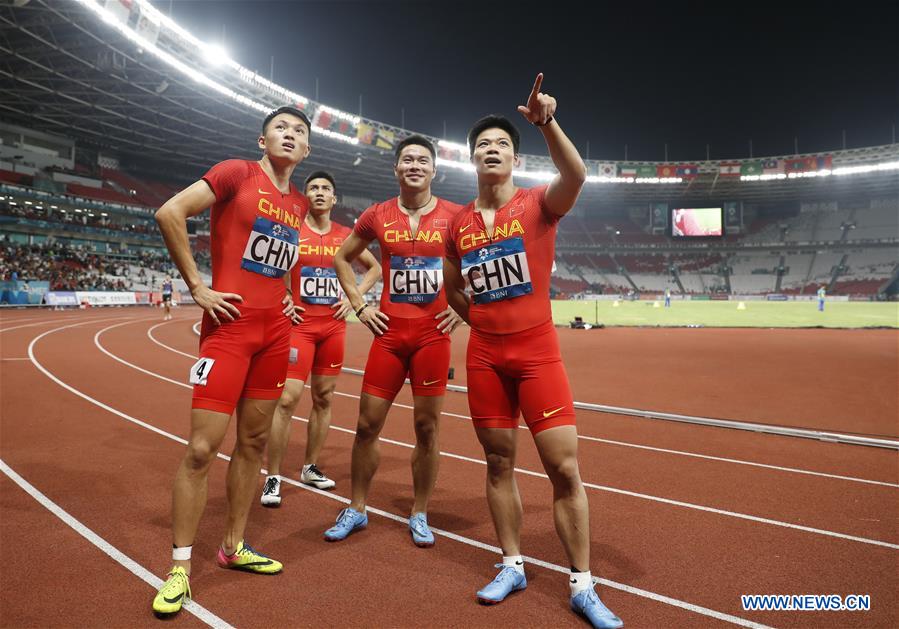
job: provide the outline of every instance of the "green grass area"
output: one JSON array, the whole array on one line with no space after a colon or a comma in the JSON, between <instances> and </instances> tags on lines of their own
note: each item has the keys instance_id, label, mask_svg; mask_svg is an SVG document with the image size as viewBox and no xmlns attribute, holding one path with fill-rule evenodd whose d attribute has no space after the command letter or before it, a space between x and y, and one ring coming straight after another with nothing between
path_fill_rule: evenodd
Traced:
<instances>
[{"instance_id":1,"label":"green grass area","mask_svg":"<svg viewBox=\"0 0 899 629\"><path fill-rule=\"evenodd\" d=\"M745 309L738 309L737 301L673 301L670 308L664 308L662 299L656 308L653 301L619 302L617 308L612 301L562 301L554 300L552 304L555 323L564 325L579 315L588 323L598 322L608 326L684 326L731 327L814 327L819 326L831 328L899 327L899 302L827 302L823 313L818 311L816 301L788 302L744 301Z\"/></svg>"}]
</instances>

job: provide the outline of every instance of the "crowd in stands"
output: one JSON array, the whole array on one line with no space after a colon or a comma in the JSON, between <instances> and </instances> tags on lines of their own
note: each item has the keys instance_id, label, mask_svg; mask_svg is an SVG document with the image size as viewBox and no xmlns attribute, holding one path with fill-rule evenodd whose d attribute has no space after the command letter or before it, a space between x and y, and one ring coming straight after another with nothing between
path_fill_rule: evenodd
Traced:
<instances>
[{"instance_id":1,"label":"crowd in stands","mask_svg":"<svg viewBox=\"0 0 899 629\"><path fill-rule=\"evenodd\" d=\"M116 231L153 235L159 233L155 223L150 220L133 219L126 216L127 223L101 214L95 213L54 210L45 205L38 206L34 204L29 205L21 203L11 204L7 201L0 201L0 216L7 216L31 219L54 223L66 226L70 225L100 228Z\"/></svg>"}]
</instances>

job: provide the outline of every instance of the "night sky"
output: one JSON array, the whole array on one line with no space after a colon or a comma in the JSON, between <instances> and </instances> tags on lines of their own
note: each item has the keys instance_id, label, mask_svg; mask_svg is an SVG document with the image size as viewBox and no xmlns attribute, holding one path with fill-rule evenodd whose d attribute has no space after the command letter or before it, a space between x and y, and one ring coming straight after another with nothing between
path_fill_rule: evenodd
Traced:
<instances>
[{"instance_id":1,"label":"night sky","mask_svg":"<svg viewBox=\"0 0 899 629\"><path fill-rule=\"evenodd\" d=\"M472 121L487 113L499 113L525 123L514 108L525 101L537 71L545 72L544 90L559 99L557 119L584 155L594 159L624 160L626 143L630 160L663 160L666 142L670 161L704 160L708 143L712 159L748 157L751 138L754 156L792 153L796 136L800 152L819 152L841 148L844 129L848 148L891 143L899 115L899 3L887 2L677 2L423 2L274 1L155 0L155 4L203 40L224 43L232 58L268 77L271 55L275 55L274 81L314 99L317 76L320 102L357 114L362 93L362 115L398 126L405 107L405 128L442 137L445 120L447 139L462 142ZM522 152L546 154L540 134L525 129Z\"/></svg>"}]
</instances>

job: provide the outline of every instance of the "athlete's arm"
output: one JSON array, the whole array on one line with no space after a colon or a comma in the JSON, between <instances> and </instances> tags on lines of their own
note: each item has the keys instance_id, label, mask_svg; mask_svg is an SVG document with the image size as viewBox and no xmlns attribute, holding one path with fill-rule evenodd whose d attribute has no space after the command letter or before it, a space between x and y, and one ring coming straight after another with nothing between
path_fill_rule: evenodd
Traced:
<instances>
[{"instance_id":1,"label":"athlete's arm","mask_svg":"<svg viewBox=\"0 0 899 629\"><path fill-rule=\"evenodd\" d=\"M334 267L340 284L359 320L370 328L375 334L380 335L387 331L389 317L373 306L367 306L362 293L356 283L356 278L352 266L352 262L361 256L370 243L352 231L334 256Z\"/></svg>"},{"instance_id":2,"label":"athlete's arm","mask_svg":"<svg viewBox=\"0 0 899 629\"><path fill-rule=\"evenodd\" d=\"M240 311L228 301L242 302L242 298L239 294L218 292L204 285L190 249L187 227L187 218L198 215L215 203L216 197L206 180L199 180L170 199L154 214L171 257L186 283L194 300L211 318L216 325L220 325L219 314L227 321L232 321L240 316Z\"/></svg>"},{"instance_id":3,"label":"athlete's arm","mask_svg":"<svg viewBox=\"0 0 899 629\"><path fill-rule=\"evenodd\" d=\"M285 306L282 312L289 317L294 325L303 322L303 317L299 314L305 311L305 309L299 305L293 302L293 298L291 284L291 272L289 271L283 275L286 288L286 293L282 303Z\"/></svg>"},{"instance_id":4,"label":"athlete's arm","mask_svg":"<svg viewBox=\"0 0 899 629\"><path fill-rule=\"evenodd\" d=\"M366 272L361 282L358 287L360 293L364 295L381 278L382 274L380 265L375 257L368 249L364 249L357 259L366 267ZM338 320L346 318L353 309L348 299L344 298L331 307L337 309L333 317Z\"/></svg>"},{"instance_id":5,"label":"athlete's arm","mask_svg":"<svg viewBox=\"0 0 899 629\"><path fill-rule=\"evenodd\" d=\"M539 91L543 80L543 73L537 75L526 106L518 106L518 110L531 123L537 125L543 134L552 160L559 173L551 182L546 190L544 203L550 213L563 217L573 207L586 180L586 168L576 148L553 117L557 107L556 99Z\"/></svg>"},{"instance_id":6,"label":"athlete's arm","mask_svg":"<svg viewBox=\"0 0 899 629\"><path fill-rule=\"evenodd\" d=\"M448 303L461 319L470 324L469 311L470 305L470 301L469 297L465 291L465 283L458 264L458 260L445 256L443 266L443 279Z\"/></svg>"}]
</instances>

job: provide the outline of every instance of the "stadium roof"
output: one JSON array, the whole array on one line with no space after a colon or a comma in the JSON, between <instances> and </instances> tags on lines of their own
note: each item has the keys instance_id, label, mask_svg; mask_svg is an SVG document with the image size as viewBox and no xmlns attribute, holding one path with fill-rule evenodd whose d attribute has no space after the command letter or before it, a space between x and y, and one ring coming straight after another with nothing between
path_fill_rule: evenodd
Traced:
<instances>
[{"instance_id":1,"label":"stadium roof","mask_svg":"<svg viewBox=\"0 0 899 629\"><path fill-rule=\"evenodd\" d=\"M118 157L129 170L180 182L195 179L214 162L233 157L258 158L255 141L264 112L287 103L303 107L314 121L313 152L298 174L321 168L333 172L343 193L361 199L381 199L396 195L391 145L413 132L334 110L256 75L202 42L142 0L19 0L0 8L0 112L9 122L74 138L81 144ZM899 145L832 152L826 176L751 175L755 180L723 175L719 161L692 163L689 177L677 177L676 164L587 162L591 176L578 205L590 208L668 200L690 202L713 198L763 202L865 195L876 196L899 193L897 170L838 176L839 169L899 162ZM475 195L475 179L465 163L465 147L441 141L435 192L454 201L465 202ZM521 173L522 186L544 180L553 169L548 156L526 155ZM671 167L671 177L627 177L626 166L644 171ZM823 156L771 156L777 164L801 157L816 159ZM750 160L729 160L744 171Z\"/></svg>"}]
</instances>

